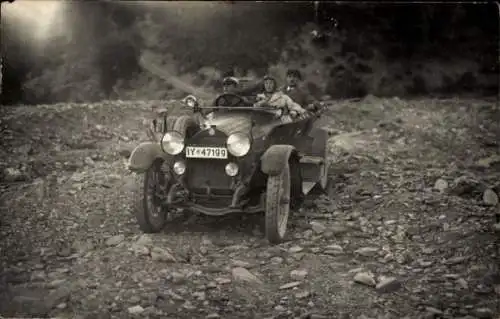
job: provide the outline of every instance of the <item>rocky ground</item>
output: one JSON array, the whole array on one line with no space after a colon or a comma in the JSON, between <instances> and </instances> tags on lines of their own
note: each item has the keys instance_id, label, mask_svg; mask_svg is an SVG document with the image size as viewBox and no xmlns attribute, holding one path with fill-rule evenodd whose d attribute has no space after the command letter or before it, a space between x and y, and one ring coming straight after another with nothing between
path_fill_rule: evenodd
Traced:
<instances>
[{"instance_id":1,"label":"rocky ground","mask_svg":"<svg viewBox=\"0 0 500 319\"><path fill-rule=\"evenodd\" d=\"M499 318L500 278L498 255L499 236L495 234L495 214L498 210L498 194L500 186L499 119L494 100L451 99L447 100L408 100L368 98L335 102L321 124L333 132L330 145L332 166L330 195L310 198L292 219L287 243L271 247L263 237L263 216L229 216L222 218L182 215L161 234L142 235L129 209L135 178L125 167L126 156L140 140L146 139L145 128L153 103L113 102L88 105L65 105L6 108L2 110L2 157L0 305L0 314L6 317L115 318L392 318Z\"/></svg>"}]
</instances>

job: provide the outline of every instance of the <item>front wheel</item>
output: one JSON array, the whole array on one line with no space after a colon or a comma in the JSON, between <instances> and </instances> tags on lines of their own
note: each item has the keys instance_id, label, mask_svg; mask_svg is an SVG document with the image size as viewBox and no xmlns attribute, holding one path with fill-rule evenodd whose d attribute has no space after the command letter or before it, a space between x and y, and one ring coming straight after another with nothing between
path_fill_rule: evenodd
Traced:
<instances>
[{"instance_id":1,"label":"front wheel","mask_svg":"<svg viewBox=\"0 0 500 319\"><path fill-rule=\"evenodd\" d=\"M136 192L134 201L135 201L134 212L138 223L141 230L146 233L155 233L159 232L164 228L167 221L168 213L168 209L164 204L167 190L169 189L170 183L170 178L161 169L163 161L157 159L140 177L139 189Z\"/></svg>"},{"instance_id":2,"label":"front wheel","mask_svg":"<svg viewBox=\"0 0 500 319\"><path fill-rule=\"evenodd\" d=\"M266 201L265 224L266 236L270 243L275 244L281 243L284 239L286 232L290 209L291 186L290 167L288 163L287 163L280 173L274 176L269 176L267 182Z\"/></svg>"}]
</instances>

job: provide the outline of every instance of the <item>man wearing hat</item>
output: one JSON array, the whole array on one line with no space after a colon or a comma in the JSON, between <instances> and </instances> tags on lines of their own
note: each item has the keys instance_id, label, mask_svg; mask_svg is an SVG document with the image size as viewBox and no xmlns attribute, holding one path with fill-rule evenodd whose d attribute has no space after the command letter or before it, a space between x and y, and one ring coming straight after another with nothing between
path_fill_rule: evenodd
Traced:
<instances>
[{"instance_id":1,"label":"man wearing hat","mask_svg":"<svg viewBox=\"0 0 500 319\"><path fill-rule=\"evenodd\" d=\"M237 78L232 76L228 76L223 79L222 84L222 93L225 94L232 94L241 96L239 97L234 96L225 98L225 102L223 102L228 104L224 106L237 106L237 104L241 102L240 98L243 99L243 105L247 106L251 106L253 104L244 97L241 94L240 82Z\"/></svg>"},{"instance_id":2,"label":"man wearing hat","mask_svg":"<svg viewBox=\"0 0 500 319\"><path fill-rule=\"evenodd\" d=\"M230 77L225 77L222 82L223 89L223 93L226 94L236 94L237 90L239 86L239 80L236 78L232 76L228 76Z\"/></svg>"},{"instance_id":3,"label":"man wearing hat","mask_svg":"<svg viewBox=\"0 0 500 319\"><path fill-rule=\"evenodd\" d=\"M305 107L313 102L312 98L306 94L300 86L300 83L302 80L301 72L297 69L288 69L286 75L286 84L281 90L289 96L297 103L303 107Z\"/></svg>"}]
</instances>

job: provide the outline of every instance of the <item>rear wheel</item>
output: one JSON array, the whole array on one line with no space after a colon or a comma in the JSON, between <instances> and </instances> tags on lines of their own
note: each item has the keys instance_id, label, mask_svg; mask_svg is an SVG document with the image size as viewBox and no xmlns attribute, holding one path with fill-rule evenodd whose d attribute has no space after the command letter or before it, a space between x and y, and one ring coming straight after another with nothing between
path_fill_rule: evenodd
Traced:
<instances>
[{"instance_id":1,"label":"rear wheel","mask_svg":"<svg viewBox=\"0 0 500 319\"><path fill-rule=\"evenodd\" d=\"M168 216L168 207L166 207L165 202L167 191L170 186L170 178L161 169L163 162L162 160L156 160L140 177L140 185L135 195L135 207L134 212L140 228L144 233L156 233L161 231L165 226Z\"/></svg>"}]
</instances>

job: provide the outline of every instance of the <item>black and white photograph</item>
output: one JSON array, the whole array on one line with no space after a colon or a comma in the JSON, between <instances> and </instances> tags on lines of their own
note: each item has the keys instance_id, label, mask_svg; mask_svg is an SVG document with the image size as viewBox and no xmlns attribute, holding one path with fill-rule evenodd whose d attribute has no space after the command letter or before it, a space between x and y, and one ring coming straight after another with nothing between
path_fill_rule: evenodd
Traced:
<instances>
[{"instance_id":1,"label":"black and white photograph","mask_svg":"<svg viewBox=\"0 0 500 319\"><path fill-rule=\"evenodd\" d=\"M500 73L500 4L491 2L329 1L230 1L2 0L0 38L0 318L125 319L129 318L216 319L500 319Z\"/></svg>"}]
</instances>

